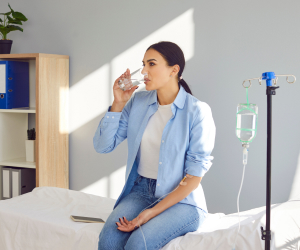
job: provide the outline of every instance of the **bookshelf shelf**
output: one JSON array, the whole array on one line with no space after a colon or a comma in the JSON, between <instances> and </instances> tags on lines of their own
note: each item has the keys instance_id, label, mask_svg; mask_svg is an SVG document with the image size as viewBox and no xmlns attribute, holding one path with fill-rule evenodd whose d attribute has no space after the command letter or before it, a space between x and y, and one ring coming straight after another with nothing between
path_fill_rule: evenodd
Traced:
<instances>
[{"instance_id":1,"label":"bookshelf shelf","mask_svg":"<svg viewBox=\"0 0 300 250\"><path fill-rule=\"evenodd\" d=\"M26 107L28 108L24 107L26 108L22 108L6 109L0 109L0 112L13 113L36 113L36 108L34 107L28 107L30 108Z\"/></svg>"},{"instance_id":2,"label":"bookshelf shelf","mask_svg":"<svg viewBox=\"0 0 300 250\"><path fill-rule=\"evenodd\" d=\"M35 187L48 186L57 187L69 189L69 149L68 114L69 66L69 56L65 55L38 53L27 53L23 54L0 54L0 60L24 61L29 63L29 107L23 107L11 109L0 109L0 171L2 167L18 167L35 169L36 175ZM35 149L35 162L27 162L26 157L25 142L27 139L27 130L34 127L36 132ZM2 177L0 172L0 199L2 192ZM32 122L30 126L28 122Z\"/></svg>"},{"instance_id":3,"label":"bookshelf shelf","mask_svg":"<svg viewBox=\"0 0 300 250\"><path fill-rule=\"evenodd\" d=\"M26 161L26 157L22 157L20 158L16 158L4 161L0 161L0 165L8 166L13 167L31 168L35 169L36 167L35 162L28 162Z\"/></svg>"}]
</instances>

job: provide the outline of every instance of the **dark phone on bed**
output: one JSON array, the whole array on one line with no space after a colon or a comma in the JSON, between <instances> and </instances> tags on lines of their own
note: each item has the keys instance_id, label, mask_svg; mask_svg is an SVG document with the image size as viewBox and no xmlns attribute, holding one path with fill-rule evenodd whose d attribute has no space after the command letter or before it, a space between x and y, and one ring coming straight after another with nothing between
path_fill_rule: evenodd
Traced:
<instances>
[{"instance_id":1,"label":"dark phone on bed","mask_svg":"<svg viewBox=\"0 0 300 250\"><path fill-rule=\"evenodd\" d=\"M72 215L70 216L73 221L77 222L81 222L96 223L105 223L105 221L104 221L100 218L86 217L80 216L76 216Z\"/></svg>"}]
</instances>

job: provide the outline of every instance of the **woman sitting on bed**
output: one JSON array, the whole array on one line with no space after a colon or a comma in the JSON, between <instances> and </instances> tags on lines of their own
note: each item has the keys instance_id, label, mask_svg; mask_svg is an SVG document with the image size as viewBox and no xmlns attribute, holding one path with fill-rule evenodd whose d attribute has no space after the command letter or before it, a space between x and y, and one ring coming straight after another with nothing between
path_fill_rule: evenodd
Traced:
<instances>
[{"instance_id":1,"label":"woman sitting on bed","mask_svg":"<svg viewBox=\"0 0 300 250\"><path fill-rule=\"evenodd\" d=\"M118 199L99 236L99 250L135 249L159 249L175 238L197 230L203 223L208 213L203 190L200 183L202 178L212 165L213 156L210 155L214 146L216 129L209 105L193 96L186 82L181 78L185 65L184 55L179 46L171 42L160 42L149 46L144 56L142 74L147 73L145 80L145 87L147 91L133 92L139 87L134 85L131 89L124 91L119 88L118 81L122 78L130 78L129 69L115 81L113 88L114 101L100 122L93 139L94 148L99 153L108 153L114 150L126 137L128 141L128 158L125 178L126 182L121 194Z\"/></svg>"}]
</instances>

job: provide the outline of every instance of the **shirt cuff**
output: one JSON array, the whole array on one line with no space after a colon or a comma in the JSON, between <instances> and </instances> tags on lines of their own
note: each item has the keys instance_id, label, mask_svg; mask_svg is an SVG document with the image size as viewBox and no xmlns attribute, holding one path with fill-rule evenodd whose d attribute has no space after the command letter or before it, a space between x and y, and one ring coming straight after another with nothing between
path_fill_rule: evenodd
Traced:
<instances>
[{"instance_id":1,"label":"shirt cuff","mask_svg":"<svg viewBox=\"0 0 300 250\"><path fill-rule=\"evenodd\" d=\"M103 122L119 122L120 118L122 114L122 112L111 112L110 109L111 111L111 106L109 106L108 110L105 115L104 118Z\"/></svg>"},{"instance_id":2,"label":"shirt cuff","mask_svg":"<svg viewBox=\"0 0 300 250\"><path fill-rule=\"evenodd\" d=\"M207 170L207 169L201 166L194 164L196 165L190 164L190 166L185 170L185 174L194 175L192 176L202 177L206 174Z\"/></svg>"}]
</instances>

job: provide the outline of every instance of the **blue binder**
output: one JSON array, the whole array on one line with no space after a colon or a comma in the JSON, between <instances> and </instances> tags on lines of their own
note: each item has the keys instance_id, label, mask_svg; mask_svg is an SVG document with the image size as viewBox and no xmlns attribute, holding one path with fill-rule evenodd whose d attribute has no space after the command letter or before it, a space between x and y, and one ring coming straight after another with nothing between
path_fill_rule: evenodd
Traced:
<instances>
[{"instance_id":1,"label":"blue binder","mask_svg":"<svg viewBox=\"0 0 300 250\"><path fill-rule=\"evenodd\" d=\"M7 109L18 108L29 107L29 62L11 61L0 61L0 109Z\"/></svg>"}]
</instances>

